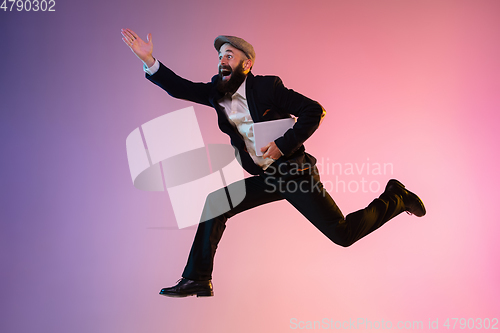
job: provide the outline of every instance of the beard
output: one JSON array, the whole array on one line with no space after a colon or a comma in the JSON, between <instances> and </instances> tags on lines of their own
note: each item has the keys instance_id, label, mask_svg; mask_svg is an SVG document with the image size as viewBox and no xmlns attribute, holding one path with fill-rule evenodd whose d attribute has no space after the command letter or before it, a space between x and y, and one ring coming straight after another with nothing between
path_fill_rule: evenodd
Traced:
<instances>
[{"instance_id":1,"label":"beard","mask_svg":"<svg viewBox=\"0 0 500 333\"><path fill-rule=\"evenodd\" d=\"M244 73L243 63L243 59L233 71L230 66L226 66L219 68L219 73L216 86L217 90L221 93L225 94L227 93L234 94L236 91L245 80L247 74ZM222 73L223 69L232 71L230 73L231 76L229 80L225 81L223 79L224 75Z\"/></svg>"}]
</instances>

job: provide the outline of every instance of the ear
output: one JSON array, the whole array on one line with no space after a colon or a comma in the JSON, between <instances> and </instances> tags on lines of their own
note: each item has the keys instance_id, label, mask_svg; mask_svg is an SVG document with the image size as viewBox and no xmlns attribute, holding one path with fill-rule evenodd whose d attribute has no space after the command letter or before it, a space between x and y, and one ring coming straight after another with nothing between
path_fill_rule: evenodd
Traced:
<instances>
[{"instance_id":1,"label":"ear","mask_svg":"<svg viewBox=\"0 0 500 333\"><path fill-rule=\"evenodd\" d=\"M253 64L252 60L250 59L246 59L244 63L244 69L245 71L249 71L252 68Z\"/></svg>"}]
</instances>

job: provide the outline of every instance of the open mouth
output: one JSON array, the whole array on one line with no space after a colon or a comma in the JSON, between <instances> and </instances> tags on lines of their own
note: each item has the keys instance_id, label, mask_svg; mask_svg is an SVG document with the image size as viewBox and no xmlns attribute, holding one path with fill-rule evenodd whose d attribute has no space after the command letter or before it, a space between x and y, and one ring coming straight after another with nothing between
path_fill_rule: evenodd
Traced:
<instances>
[{"instance_id":1,"label":"open mouth","mask_svg":"<svg viewBox=\"0 0 500 333\"><path fill-rule=\"evenodd\" d=\"M220 73L223 79L228 79L228 78L232 73L232 72L231 68L221 68Z\"/></svg>"}]
</instances>

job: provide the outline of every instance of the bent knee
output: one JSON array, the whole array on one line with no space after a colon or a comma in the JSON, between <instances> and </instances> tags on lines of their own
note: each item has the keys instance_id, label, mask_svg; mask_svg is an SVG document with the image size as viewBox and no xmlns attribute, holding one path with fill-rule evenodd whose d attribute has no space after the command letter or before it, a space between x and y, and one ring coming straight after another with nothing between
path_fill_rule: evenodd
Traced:
<instances>
[{"instance_id":1,"label":"bent knee","mask_svg":"<svg viewBox=\"0 0 500 333\"><path fill-rule=\"evenodd\" d=\"M340 246L345 248L350 247L353 243L354 245L354 242L349 240L341 240L343 241L335 242L335 243Z\"/></svg>"},{"instance_id":2,"label":"bent knee","mask_svg":"<svg viewBox=\"0 0 500 333\"><path fill-rule=\"evenodd\" d=\"M338 245L345 248L349 247L356 242L354 241L356 240L352 240L352 238L342 235L336 235L335 239L332 239L333 242Z\"/></svg>"}]
</instances>

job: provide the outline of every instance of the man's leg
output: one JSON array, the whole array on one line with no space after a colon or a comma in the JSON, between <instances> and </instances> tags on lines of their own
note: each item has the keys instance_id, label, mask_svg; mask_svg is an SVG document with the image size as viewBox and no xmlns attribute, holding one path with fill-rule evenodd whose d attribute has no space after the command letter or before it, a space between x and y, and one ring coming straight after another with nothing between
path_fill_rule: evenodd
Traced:
<instances>
[{"instance_id":1,"label":"man's leg","mask_svg":"<svg viewBox=\"0 0 500 333\"><path fill-rule=\"evenodd\" d=\"M391 180L386 190L380 197L375 199L365 208L349 214L345 218L333 199L323 187L316 169L314 167L311 173L303 176L292 178L286 176L281 179L281 195L297 209L326 236L336 244L346 247L350 245L379 228L388 221L409 208L407 207L409 201L418 199L425 215L425 209L417 197L410 192L406 191L401 183ZM275 182L280 182L280 178L275 178ZM411 194L415 197L404 197Z\"/></svg>"},{"instance_id":2,"label":"man's leg","mask_svg":"<svg viewBox=\"0 0 500 333\"><path fill-rule=\"evenodd\" d=\"M163 295L173 297L182 297L194 295L201 296L213 296L213 290L211 280L215 253L219 242L225 229L227 219L241 212L264 204L283 199L283 197L276 191L271 191L262 176L255 176L240 181L245 181L246 194L242 202L235 207L231 205L231 209L227 212L223 214L207 220L199 224L182 278L175 286L168 288L163 288L159 293ZM216 211L220 204L220 198L229 198L227 194L231 192L231 187L241 188L237 182L210 194L206 199L203 216L208 212Z\"/></svg>"},{"instance_id":3,"label":"man's leg","mask_svg":"<svg viewBox=\"0 0 500 333\"><path fill-rule=\"evenodd\" d=\"M213 262L216 250L219 242L225 229L227 219L246 210L271 202L284 199L279 193L272 193L261 175L241 180L245 182L246 194L242 202L235 207L231 206L231 210L221 215L203 222L199 224L189 256L187 264L182 275L185 278L192 280L210 280L212 276ZM220 196L219 191L225 191L225 188L208 195L205 205L205 209L210 206L217 205L217 201ZM227 187L235 186L239 186L231 184Z\"/></svg>"},{"instance_id":4,"label":"man's leg","mask_svg":"<svg viewBox=\"0 0 500 333\"><path fill-rule=\"evenodd\" d=\"M199 224L186 267L183 274L183 279L174 287L162 289L161 294L168 296L181 297L193 295L202 296L213 296L211 280L215 251L224 231L226 222L228 218L248 209L267 203L283 199L287 200L297 209L325 235L336 244L347 247L380 227L389 220L406 210L411 212L418 216L424 216L425 210L423 204L417 196L406 190L402 184L394 180L389 181L385 191L380 197L374 200L365 208L350 214L344 219L343 214L320 182L319 175L315 166L310 174L298 175L268 175L252 177L244 180L246 185L247 193L244 201L226 213ZM213 198L218 195L207 197L206 207L211 207Z\"/></svg>"}]
</instances>

